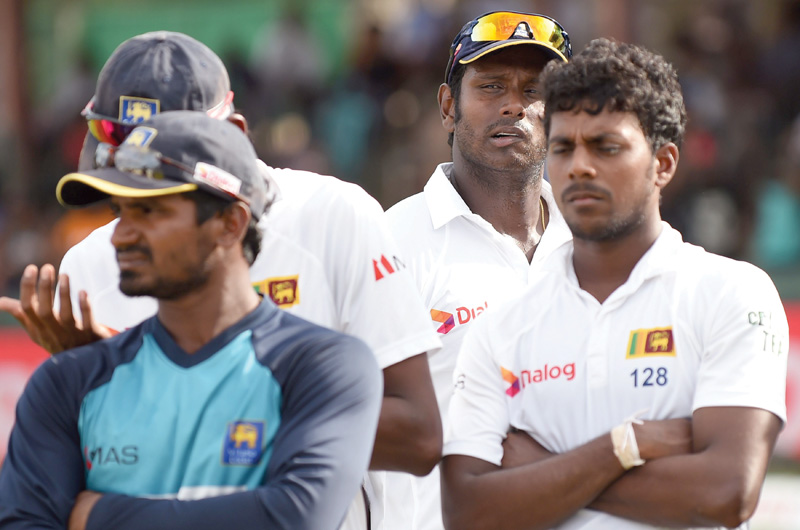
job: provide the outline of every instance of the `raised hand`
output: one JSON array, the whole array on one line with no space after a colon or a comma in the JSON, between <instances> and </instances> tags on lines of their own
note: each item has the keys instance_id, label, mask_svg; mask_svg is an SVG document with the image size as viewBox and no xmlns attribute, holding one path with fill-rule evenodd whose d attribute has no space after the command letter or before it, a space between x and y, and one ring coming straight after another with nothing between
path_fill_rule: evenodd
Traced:
<instances>
[{"instance_id":1,"label":"raised hand","mask_svg":"<svg viewBox=\"0 0 800 530\"><path fill-rule=\"evenodd\" d=\"M59 315L53 309L56 286L56 273L53 265L47 264L40 269L35 265L28 265L24 270L20 284L20 300L7 297L0 297L0 310L9 313L21 324L33 341L52 354L112 336L113 332L108 328L93 321L88 297L84 291L79 293L79 303L82 317L78 321L73 314L68 275L60 275L58 291L60 306Z\"/></svg>"}]
</instances>

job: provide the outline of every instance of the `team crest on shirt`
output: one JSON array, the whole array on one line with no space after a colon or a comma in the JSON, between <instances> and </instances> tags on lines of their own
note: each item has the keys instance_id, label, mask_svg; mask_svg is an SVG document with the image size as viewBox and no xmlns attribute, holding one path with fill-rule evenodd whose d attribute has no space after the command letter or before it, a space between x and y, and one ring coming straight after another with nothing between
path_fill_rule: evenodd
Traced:
<instances>
[{"instance_id":1,"label":"team crest on shirt","mask_svg":"<svg viewBox=\"0 0 800 530\"><path fill-rule=\"evenodd\" d=\"M672 327L663 327L665 328L638 329L631 331L627 348L626 359L635 359L659 356L676 356L672 330Z\"/></svg>"},{"instance_id":2,"label":"team crest on shirt","mask_svg":"<svg viewBox=\"0 0 800 530\"><path fill-rule=\"evenodd\" d=\"M156 99L126 96L121 96L119 106L119 120L123 123L133 125L141 123L148 120L160 112L160 101Z\"/></svg>"},{"instance_id":3,"label":"team crest on shirt","mask_svg":"<svg viewBox=\"0 0 800 530\"><path fill-rule=\"evenodd\" d=\"M299 275L293 275L294 276L274 277L268 278L259 282L253 283L256 292L268 297L279 307L285 309L291 307L300 303L299 288Z\"/></svg>"},{"instance_id":4,"label":"team crest on shirt","mask_svg":"<svg viewBox=\"0 0 800 530\"><path fill-rule=\"evenodd\" d=\"M264 443L265 421L237 420L228 424L222 450L222 463L226 465L237 465L250 466L258 464L264 451Z\"/></svg>"}]
</instances>

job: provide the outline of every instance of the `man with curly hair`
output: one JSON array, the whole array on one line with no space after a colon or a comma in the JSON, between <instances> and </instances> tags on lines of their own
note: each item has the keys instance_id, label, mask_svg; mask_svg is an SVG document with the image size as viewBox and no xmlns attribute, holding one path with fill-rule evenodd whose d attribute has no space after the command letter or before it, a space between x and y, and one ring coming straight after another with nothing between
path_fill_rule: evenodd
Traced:
<instances>
[{"instance_id":1,"label":"man with curly hair","mask_svg":"<svg viewBox=\"0 0 800 530\"><path fill-rule=\"evenodd\" d=\"M686 115L676 71L663 57L633 45L597 39L569 63L550 62L542 75L548 170L555 199L574 237L547 257L536 280L520 299L486 315L468 333L458 358L442 472L444 520L448 528L560 528L745 527L755 509L775 440L786 418L785 391L789 327L778 293L769 277L753 265L718 256L682 241L681 235L660 219L660 193L676 172Z\"/></svg>"}]
</instances>

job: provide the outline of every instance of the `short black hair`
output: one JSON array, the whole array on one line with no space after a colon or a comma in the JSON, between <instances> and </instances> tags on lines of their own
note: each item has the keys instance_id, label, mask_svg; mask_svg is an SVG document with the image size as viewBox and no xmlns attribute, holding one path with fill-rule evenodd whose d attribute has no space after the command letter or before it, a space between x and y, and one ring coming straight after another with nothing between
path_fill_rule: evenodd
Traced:
<instances>
[{"instance_id":1,"label":"short black hair","mask_svg":"<svg viewBox=\"0 0 800 530\"><path fill-rule=\"evenodd\" d=\"M606 109L613 112L633 112L637 117L644 134L654 152L670 141L680 148L685 131L687 116L677 73L673 66L661 56L636 45L617 42L604 38L594 40L568 63L552 61L546 66L542 76L542 87L545 104L545 133L549 136L551 118L554 112L569 111L582 111L595 115Z\"/></svg>"},{"instance_id":2,"label":"short black hair","mask_svg":"<svg viewBox=\"0 0 800 530\"><path fill-rule=\"evenodd\" d=\"M190 192L184 193L184 196L195 203L196 207L196 221L199 226L212 217L230 207L235 203L200 190ZM252 266L261 249L262 236L261 231L257 224L258 222L255 218L251 216L245 237L242 242L243 254L249 266Z\"/></svg>"}]
</instances>

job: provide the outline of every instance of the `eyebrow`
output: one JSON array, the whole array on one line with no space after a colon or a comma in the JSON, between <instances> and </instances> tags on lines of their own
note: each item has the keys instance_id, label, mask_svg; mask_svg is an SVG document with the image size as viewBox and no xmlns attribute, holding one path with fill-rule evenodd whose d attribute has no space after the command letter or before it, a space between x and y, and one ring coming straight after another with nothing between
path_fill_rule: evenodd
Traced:
<instances>
[{"instance_id":1,"label":"eyebrow","mask_svg":"<svg viewBox=\"0 0 800 530\"><path fill-rule=\"evenodd\" d=\"M598 144L608 140L617 141L625 141L623 136L613 133L599 133L599 134L584 138L585 143L590 144ZM556 135L558 136L551 137L549 141L552 143L574 144L575 142L572 138L564 135Z\"/></svg>"}]
</instances>

